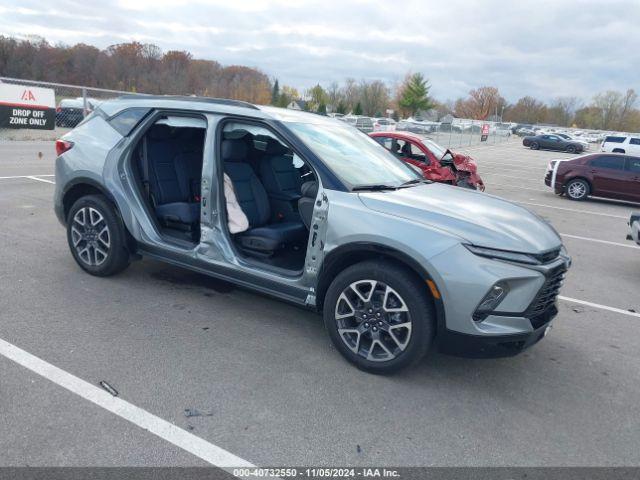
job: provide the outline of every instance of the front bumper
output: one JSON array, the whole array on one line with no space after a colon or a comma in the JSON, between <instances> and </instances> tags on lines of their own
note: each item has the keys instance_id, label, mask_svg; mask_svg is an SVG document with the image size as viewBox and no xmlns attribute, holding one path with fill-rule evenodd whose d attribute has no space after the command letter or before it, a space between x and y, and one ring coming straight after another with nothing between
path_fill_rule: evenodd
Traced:
<instances>
[{"instance_id":1,"label":"front bumper","mask_svg":"<svg viewBox=\"0 0 640 480\"><path fill-rule=\"evenodd\" d=\"M444 318L439 322L436 340L440 352L473 357L491 357L515 355L540 340L546 328L558 313L556 303L558 294L566 273L571 263L570 257L560 251L558 257L546 259L542 265L528 266L476 256L463 247L455 251L448 251L446 258L439 256L431 259L433 266L446 274L444 282L439 282ZM472 317L484 295L499 281L509 284L510 291L494 311L479 322ZM557 255L556 251L549 251L550 255Z\"/></svg>"},{"instance_id":2,"label":"front bumper","mask_svg":"<svg viewBox=\"0 0 640 480\"><path fill-rule=\"evenodd\" d=\"M497 358L514 356L534 345L544 337L551 327L551 322L557 314L557 308L555 304L544 313L545 318L537 328L530 332L506 335L486 336L464 334L447 329L439 334L437 347L439 352L446 354L469 358Z\"/></svg>"},{"instance_id":3,"label":"front bumper","mask_svg":"<svg viewBox=\"0 0 640 480\"><path fill-rule=\"evenodd\" d=\"M556 184L554 189L554 193L556 194L560 194L564 193L564 189L562 180L561 179L560 181L558 177L556 177ZM552 170L548 170L545 175L544 182L547 187L551 187L552 174Z\"/></svg>"}]
</instances>

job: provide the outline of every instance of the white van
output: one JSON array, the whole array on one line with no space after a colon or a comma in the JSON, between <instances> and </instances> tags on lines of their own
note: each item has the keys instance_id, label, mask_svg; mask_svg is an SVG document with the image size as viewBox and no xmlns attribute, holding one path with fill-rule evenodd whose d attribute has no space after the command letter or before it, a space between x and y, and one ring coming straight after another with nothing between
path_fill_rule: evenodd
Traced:
<instances>
[{"instance_id":1,"label":"white van","mask_svg":"<svg viewBox=\"0 0 640 480\"><path fill-rule=\"evenodd\" d=\"M601 145L601 151L611 153L623 153L640 155L640 134L632 136L628 135L612 135L606 136Z\"/></svg>"}]
</instances>

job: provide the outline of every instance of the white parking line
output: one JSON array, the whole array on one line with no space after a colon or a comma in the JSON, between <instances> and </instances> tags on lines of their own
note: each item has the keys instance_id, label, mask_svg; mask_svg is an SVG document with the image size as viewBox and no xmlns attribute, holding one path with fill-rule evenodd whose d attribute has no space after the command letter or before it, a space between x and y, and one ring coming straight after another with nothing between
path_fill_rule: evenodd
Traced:
<instances>
[{"instance_id":1,"label":"white parking line","mask_svg":"<svg viewBox=\"0 0 640 480\"><path fill-rule=\"evenodd\" d=\"M55 182L50 180L45 179L36 177L37 176L26 176L25 178L51 184L55 184Z\"/></svg>"},{"instance_id":2,"label":"white parking line","mask_svg":"<svg viewBox=\"0 0 640 480\"><path fill-rule=\"evenodd\" d=\"M560 233L561 236L569 238L587 241L605 244L615 246L636 249L640 249L640 246L609 241L598 239L568 234Z\"/></svg>"},{"instance_id":3,"label":"white parking line","mask_svg":"<svg viewBox=\"0 0 640 480\"><path fill-rule=\"evenodd\" d=\"M492 182L487 183L484 184L489 188L492 186L505 187L513 189L522 190L529 190L531 191L546 192L551 190L547 190L538 188L534 188L512 185L514 184L504 184ZM491 193L490 191L486 193Z\"/></svg>"},{"instance_id":4,"label":"white parking line","mask_svg":"<svg viewBox=\"0 0 640 480\"><path fill-rule=\"evenodd\" d=\"M560 207L542 204L522 201L512 200L516 203L541 207L546 208L568 211L583 214L602 216L627 220L629 219L630 215L624 216L610 214L586 210L573 209L564 207Z\"/></svg>"},{"instance_id":5,"label":"white parking line","mask_svg":"<svg viewBox=\"0 0 640 480\"><path fill-rule=\"evenodd\" d=\"M251 463L215 445L180 428L175 425L101 389L31 354L0 338L0 354L16 363L79 396L128 421L209 463L232 473L233 467L255 467Z\"/></svg>"},{"instance_id":6,"label":"white parking line","mask_svg":"<svg viewBox=\"0 0 640 480\"><path fill-rule=\"evenodd\" d=\"M531 180L536 181L536 179L538 184L540 179L523 177L521 174L520 176L514 175L509 175L498 173L482 171L481 174L482 177L489 176L497 176L510 178L519 179L520 181L525 180Z\"/></svg>"},{"instance_id":7,"label":"white parking line","mask_svg":"<svg viewBox=\"0 0 640 480\"><path fill-rule=\"evenodd\" d=\"M579 304L609 311L622 314L629 316L636 317L640 318L640 313L634 312L627 310L594 303L577 299L562 296L558 296L559 299L567 302Z\"/></svg>"},{"instance_id":8,"label":"white parking line","mask_svg":"<svg viewBox=\"0 0 640 480\"><path fill-rule=\"evenodd\" d=\"M529 169L542 170L546 171L547 165L534 166L530 165L521 164L515 163L509 163L486 161L478 161L478 167L495 168L507 166L508 167L513 167Z\"/></svg>"},{"instance_id":9,"label":"white parking line","mask_svg":"<svg viewBox=\"0 0 640 480\"><path fill-rule=\"evenodd\" d=\"M39 174L37 175L30 175L10 176L1 176L0 179L14 179L25 178L42 177L52 177L55 175L51 174Z\"/></svg>"}]
</instances>

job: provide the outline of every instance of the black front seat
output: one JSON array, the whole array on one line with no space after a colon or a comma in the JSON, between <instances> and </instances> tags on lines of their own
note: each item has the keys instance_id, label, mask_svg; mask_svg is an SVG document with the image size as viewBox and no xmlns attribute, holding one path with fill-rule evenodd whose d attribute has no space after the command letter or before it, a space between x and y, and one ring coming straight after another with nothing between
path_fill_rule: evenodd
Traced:
<instances>
[{"instance_id":1,"label":"black front seat","mask_svg":"<svg viewBox=\"0 0 640 480\"><path fill-rule=\"evenodd\" d=\"M274 139L268 139L264 156L260 162L260 177L266 189L269 196L283 200L293 201L300 199L301 187L302 183L300 173L293 164L293 159L289 149L278 141Z\"/></svg>"},{"instance_id":2,"label":"black front seat","mask_svg":"<svg viewBox=\"0 0 640 480\"><path fill-rule=\"evenodd\" d=\"M302 184L301 191L302 196L298 201L298 211L303 222L307 229L310 229L311 222L316 199L318 192L318 181L310 181Z\"/></svg>"},{"instance_id":3,"label":"black front seat","mask_svg":"<svg viewBox=\"0 0 640 480\"><path fill-rule=\"evenodd\" d=\"M236 238L245 249L252 250L263 253L272 253L287 244L293 244L302 242L306 239L307 233L301 221L290 221L267 224L272 216L267 193L251 166L246 162L247 146L242 140L233 140L229 139L222 142L222 157L225 171L232 181L238 202L248 219L250 227L247 231L237 234Z\"/></svg>"}]
</instances>

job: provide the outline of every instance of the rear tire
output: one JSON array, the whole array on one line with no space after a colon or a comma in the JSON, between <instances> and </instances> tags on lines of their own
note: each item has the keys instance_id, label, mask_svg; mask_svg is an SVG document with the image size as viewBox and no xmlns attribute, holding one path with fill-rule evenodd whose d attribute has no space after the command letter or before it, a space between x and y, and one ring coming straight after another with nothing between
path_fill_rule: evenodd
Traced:
<instances>
[{"instance_id":1,"label":"rear tire","mask_svg":"<svg viewBox=\"0 0 640 480\"><path fill-rule=\"evenodd\" d=\"M586 199L590 193L590 185L586 180L582 179L572 179L567 183L566 190L566 194L569 199L577 201L582 201Z\"/></svg>"},{"instance_id":2,"label":"rear tire","mask_svg":"<svg viewBox=\"0 0 640 480\"><path fill-rule=\"evenodd\" d=\"M80 267L91 275L103 277L113 275L122 271L129 265L130 253L127 247L126 236L124 225L114 206L103 195L88 195L77 200L70 209L67 219L67 240L73 257Z\"/></svg>"},{"instance_id":3,"label":"rear tire","mask_svg":"<svg viewBox=\"0 0 640 480\"><path fill-rule=\"evenodd\" d=\"M431 346L435 333L435 311L425 285L414 273L396 264L385 261L366 261L347 268L334 279L327 291L323 307L324 322L333 344L347 360L361 369L375 374L389 374L415 364L422 359Z\"/></svg>"},{"instance_id":4,"label":"rear tire","mask_svg":"<svg viewBox=\"0 0 640 480\"><path fill-rule=\"evenodd\" d=\"M533 142L530 144L530 148L533 150L538 150L540 147L538 143L537 142Z\"/></svg>"}]
</instances>

